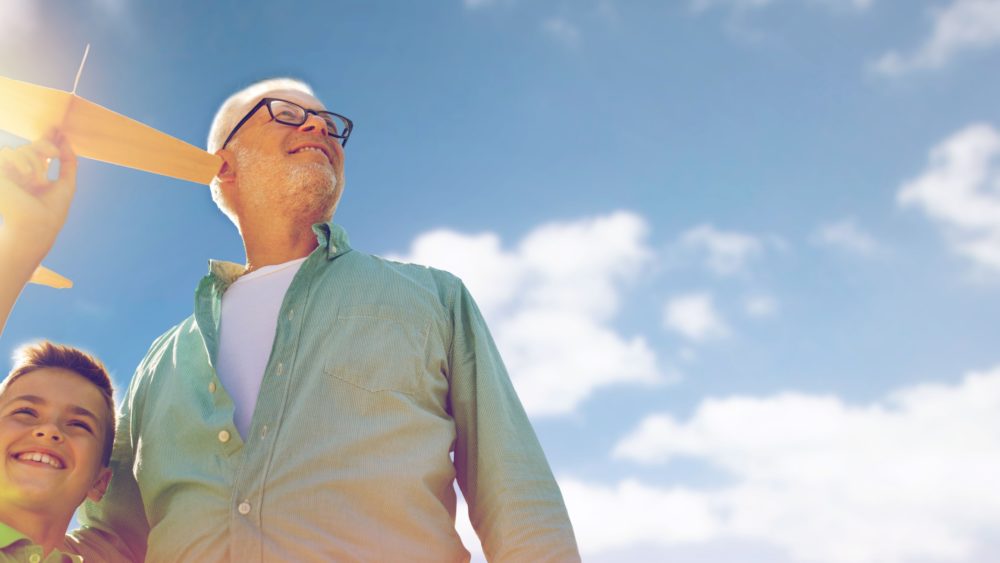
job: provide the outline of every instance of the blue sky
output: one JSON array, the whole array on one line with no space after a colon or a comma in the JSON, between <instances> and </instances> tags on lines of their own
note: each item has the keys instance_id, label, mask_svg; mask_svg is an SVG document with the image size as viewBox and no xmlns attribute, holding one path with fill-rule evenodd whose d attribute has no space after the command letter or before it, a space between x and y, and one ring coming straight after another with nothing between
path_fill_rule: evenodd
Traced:
<instances>
[{"instance_id":1,"label":"blue sky","mask_svg":"<svg viewBox=\"0 0 1000 563\"><path fill-rule=\"evenodd\" d=\"M79 94L201 147L215 109L232 91L260 78L287 74L308 80L328 106L357 123L347 150L347 188L337 216L358 250L447 268L463 277L481 304L565 494L586 561L983 562L1000 541L1000 497L993 478L1000 470L1000 357L996 345L1000 307L1000 0L576 0L451 0L435 2L173 2L12 0L0 25L0 75L69 90L85 44L92 44ZM46 263L77 283L70 291L31 286L24 292L0 345L5 354L23 341L43 337L87 347L105 359L122 388L153 339L191 312L193 291L210 258L243 260L238 234L201 186L84 160L72 215Z\"/></svg>"}]
</instances>

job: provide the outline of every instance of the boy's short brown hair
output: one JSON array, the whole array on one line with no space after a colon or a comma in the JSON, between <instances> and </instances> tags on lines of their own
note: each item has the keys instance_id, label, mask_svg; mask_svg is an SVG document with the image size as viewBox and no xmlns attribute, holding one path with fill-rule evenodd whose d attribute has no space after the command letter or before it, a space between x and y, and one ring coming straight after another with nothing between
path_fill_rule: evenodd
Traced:
<instances>
[{"instance_id":1,"label":"boy's short brown hair","mask_svg":"<svg viewBox=\"0 0 1000 563\"><path fill-rule=\"evenodd\" d=\"M44 368L59 368L71 371L88 380L100 390L106 402L105 425L107 429L102 452L102 465L108 467L115 437L116 423L112 381L103 363L91 354L74 347L58 344L46 340L19 347L15 352L13 358L14 364L12 369L0 385L0 396L4 393L10 384L16 380L36 370Z\"/></svg>"}]
</instances>

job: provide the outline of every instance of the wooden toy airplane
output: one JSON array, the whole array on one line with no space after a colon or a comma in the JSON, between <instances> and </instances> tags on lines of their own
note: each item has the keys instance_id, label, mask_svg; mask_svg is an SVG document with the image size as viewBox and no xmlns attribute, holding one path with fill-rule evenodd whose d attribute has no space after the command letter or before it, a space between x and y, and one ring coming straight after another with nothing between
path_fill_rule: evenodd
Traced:
<instances>
[{"instance_id":1,"label":"wooden toy airplane","mask_svg":"<svg viewBox=\"0 0 1000 563\"><path fill-rule=\"evenodd\" d=\"M89 49L88 45L75 80L73 90L69 92L40 86L0 76L0 129L29 140L38 139L56 127L66 136L77 155L88 158L203 184L209 184L222 165L221 158L130 118L126 117L76 95L76 89ZM71 287L73 282L39 265L30 281L53 287Z\"/></svg>"}]
</instances>

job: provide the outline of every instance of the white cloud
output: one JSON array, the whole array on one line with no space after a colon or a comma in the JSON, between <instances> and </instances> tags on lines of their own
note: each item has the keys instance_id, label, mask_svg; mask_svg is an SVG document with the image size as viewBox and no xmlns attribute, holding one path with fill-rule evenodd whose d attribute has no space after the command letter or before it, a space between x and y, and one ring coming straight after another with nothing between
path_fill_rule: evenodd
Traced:
<instances>
[{"instance_id":1,"label":"white cloud","mask_svg":"<svg viewBox=\"0 0 1000 563\"><path fill-rule=\"evenodd\" d=\"M764 243L760 238L739 232L718 230L712 224L703 224L690 229L681 235L679 245L682 250L697 253L703 256L704 263L711 271L719 275L728 276L745 273L751 260L762 255L765 247Z\"/></svg>"},{"instance_id":2,"label":"white cloud","mask_svg":"<svg viewBox=\"0 0 1000 563\"><path fill-rule=\"evenodd\" d=\"M820 226L811 237L814 243L841 249L854 254L868 257L876 255L880 250L880 246L873 236L861 229L853 218L846 218L839 221Z\"/></svg>"},{"instance_id":3,"label":"white cloud","mask_svg":"<svg viewBox=\"0 0 1000 563\"><path fill-rule=\"evenodd\" d=\"M1000 0L953 0L951 4L933 15L933 30L929 38L911 54L902 54L896 51L890 51L878 59L873 66L876 71L890 75L895 75L918 69L933 69L942 67L960 52L988 48L1000 44Z\"/></svg>"},{"instance_id":4,"label":"white cloud","mask_svg":"<svg viewBox=\"0 0 1000 563\"><path fill-rule=\"evenodd\" d=\"M583 558L600 551L645 543L666 546L677 543L706 541L720 534L723 521L701 493L680 488L663 489L646 485L631 479L610 485L594 484L571 478L562 478L559 482Z\"/></svg>"},{"instance_id":5,"label":"white cloud","mask_svg":"<svg viewBox=\"0 0 1000 563\"><path fill-rule=\"evenodd\" d=\"M564 485L583 550L590 551L637 541L665 544L692 541L754 540L778 546L799 560L838 563L892 563L908 561L967 561L1000 535L1000 488L995 487L1000 465L1000 366L989 371L969 374L957 385L927 384L903 388L871 404L851 405L836 397L786 393L765 397L738 397L704 400L689 419L681 422L666 414L650 415L614 448L616 458L649 465L666 464L679 457L698 460L730 474L731 482L701 489L647 487L627 481L615 487ZM631 494L625 490L640 489L651 504L676 502L685 507L658 519L659 530L647 529L652 513L630 506ZM604 507L600 523L591 517L590 506ZM615 522L613 531L602 530L601 522Z\"/></svg>"},{"instance_id":6,"label":"white cloud","mask_svg":"<svg viewBox=\"0 0 1000 563\"><path fill-rule=\"evenodd\" d=\"M563 18L551 18L544 21L542 25L543 31L558 42L568 47L573 48L578 47L582 38L581 30L575 25Z\"/></svg>"},{"instance_id":7,"label":"white cloud","mask_svg":"<svg viewBox=\"0 0 1000 563\"><path fill-rule=\"evenodd\" d=\"M727 6L738 11L745 11L765 8L775 3L777 0L692 0L692 6L694 10L699 11L705 10L717 6ZM821 4L834 9L843 8L849 8L859 10L864 10L870 7L874 2L874 0L807 0L806 4Z\"/></svg>"},{"instance_id":8,"label":"white cloud","mask_svg":"<svg viewBox=\"0 0 1000 563\"><path fill-rule=\"evenodd\" d=\"M648 228L643 218L628 212L617 212L609 215L576 221L548 223L534 229L511 250L504 249L498 236L491 233L469 235L441 229L417 236L408 255L389 258L424 264L448 270L463 278L486 317L524 406L531 415L557 415L570 413L599 387L621 384L654 384L666 380L654 351L642 336L624 336L610 325L620 306L623 290L649 263L653 255L645 239Z\"/></svg>"},{"instance_id":9,"label":"white cloud","mask_svg":"<svg viewBox=\"0 0 1000 563\"><path fill-rule=\"evenodd\" d=\"M748 316L756 318L765 318L773 316L777 313L778 307L778 302L774 297L767 295L754 295L746 298L744 302L744 310Z\"/></svg>"},{"instance_id":10,"label":"white cloud","mask_svg":"<svg viewBox=\"0 0 1000 563\"><path fill-rule=\"evenodd\" d=\"M919 208L942 227L954 250L982 268L1000 273L1000 133L988 124L973 124L955 133L931 149L929 165L919 177L904 184L896 196L901 205Z\"/></svg>"},{"instance_id":11,"label":"white cloud","mask_svg":"<svg viewBox=\"0 0 1000 563\"><path fill-rule=\"evenodd\" d=\"M460 537L464 546L469 550L472 555L472 562L480 562L485 561L485 558L480 540L473 527L469 518L468 511L468 505L456 483L455 488L457 500L456 513L456 530Z\"/></svg>"},{"instance_id":12,"label":"white cloud","mask_svg":"<svg viewBox=\"0 0 1000 563\"><path fill-rule=\"evenodd\" d=\"M670 299L664 308L663 321L665 327L679 333L688 339L699 342L715 338L720 338L729 334L729 330L721 315L716 310L712 295L706 292L696 292L678 296Z\"/></svg>"}]
</instances>

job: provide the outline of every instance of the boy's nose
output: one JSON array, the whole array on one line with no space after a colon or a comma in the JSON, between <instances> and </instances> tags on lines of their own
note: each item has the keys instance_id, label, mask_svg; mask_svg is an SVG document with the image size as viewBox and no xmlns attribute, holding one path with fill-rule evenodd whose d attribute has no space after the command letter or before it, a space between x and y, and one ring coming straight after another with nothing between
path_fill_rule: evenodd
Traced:
<instances>
[{"instance_id":1,"label":"boy's nose","mask_svg":"<svg viewBox=\"0 0 1000 563\"><path fill-rule=\"evenodd\" d=\"M35 436L38 438L48 438L55 442L61 442L63 438L59 432L53 429L49 428L40 428L35 431Z\"/></svg>"}]
</instances>

